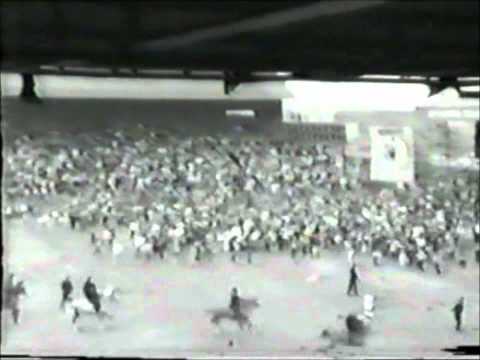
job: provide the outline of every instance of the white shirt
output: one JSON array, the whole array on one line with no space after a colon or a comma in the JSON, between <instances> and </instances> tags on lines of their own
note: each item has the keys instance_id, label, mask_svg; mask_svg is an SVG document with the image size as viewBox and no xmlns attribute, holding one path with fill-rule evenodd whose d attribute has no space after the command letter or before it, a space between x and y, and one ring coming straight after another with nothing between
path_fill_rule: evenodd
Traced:
<instances>
[{"instance_id":1,"label":"white shirt","mask_svg":"<svg viewBox=\"0 0 480 360\"><path fill-rule=\"evenodd\" d=\"M160 225L156 224L153 224L151 228L151 233L155 234L159 233L161 229Z\"/></svg>"},{"instance_id":2,"label":"white shirt","mask_svg":"<svg viewBox=\"0 0 480 360\"><path fill-rule=\"evenodd\" d=\"M236 237L241 238L243 234L243 232L240 226L236 225L238 226L234 226L231 231L231 235L232 237Z\"/></svg>"},{"instance_id":3,"label":"white shirt","mask_svg":"<svg viewBox=\"0 0 480 360\"><path fill-rule=\"evenodd\" d=\"M423 251L419 251L417 254L418 261L419 260L421 260L422 261L426 259L427 258L425 253Z\"/></svg>"},{"instance_id":4,"label":"white shirt","mask_svg":"<svg viewBox=\"0 0 480 360\"><path fill-rule=\"evenodd\" d=\"M131 224L130 222L129 228L131 231L138 232L140 229L139 223L137 222L132 222Z\"/></svg>"},{"instance_id":5,"label":"white shirt","mask_svg":"<svg viewBox=\"0 0 480 360\"><path fill-rule=\"evenodd\" d=\"M401 251L403 252L400 252L399 257L399 261L401 265L409 263L408 262L408 258L405 251Z\"/></svg>"},{"instance_id":6,"label":"white shirt","mask_svg":"<svg viewBox=\"0 0 480 360\"><path fill-rule=\"evenodd\" d=\"M244 221L244 229L250 229L254 227L255 226L255 222L250 218L249 218Z\"/></svg>"},{"instance_id":7,"label":"white shirt","mask_svg":"<svg viewBox=\"0 0 480 360\"><path fill-rule=\"evenodd\" d=\"M340 244L341 243L343 239L341 235L340 234L336 234L334 238L334 240L336 244Z\"/></svg>"}]
</instances>

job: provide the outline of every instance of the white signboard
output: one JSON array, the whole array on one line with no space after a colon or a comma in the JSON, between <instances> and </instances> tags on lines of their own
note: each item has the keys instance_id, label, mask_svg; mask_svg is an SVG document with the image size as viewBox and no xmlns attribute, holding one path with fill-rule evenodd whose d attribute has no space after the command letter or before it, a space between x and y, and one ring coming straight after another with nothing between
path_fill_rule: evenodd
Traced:
<instances>
[{"instance_id":1,"label":"white signboard","mask_svg":"<svg viewBox=\"0 0 480 360\"><path fill-rule=\"evenodd\" d=\"M358 123L348 123L346 124L345 125L346 135L347 143L350 143L356 140L360 137L360 132Z\"/></svg>"},{"instance_id":2,"label":"white signboard","mask_svg":"<svg viewBox=\"0 0 480 360\"><path fill-rule=\"evenodd\" d=\"M411 127L370 127L371 149L370 179L373 181L397 182L414 182L414 146L413 133Z\"/></svg>"},{"instance_id":3,"label":"white signboard","mask_svg":"<svg viewBox=\"0 0 480 360\"><path fill-rule=\"evenodd\" d=\"M241 110L235 109L230 109L226 110L226 116L229 117L241 117L254 118L256 117L256 113L254 110L246 109Z\"/></svg>"}]
</instances>

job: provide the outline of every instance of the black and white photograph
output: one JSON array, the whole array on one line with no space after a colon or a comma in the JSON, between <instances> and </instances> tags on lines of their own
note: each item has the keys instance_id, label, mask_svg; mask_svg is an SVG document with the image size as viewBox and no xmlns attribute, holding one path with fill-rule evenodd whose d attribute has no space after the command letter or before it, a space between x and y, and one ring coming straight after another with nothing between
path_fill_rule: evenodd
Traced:
<instances>
[{"instance_id":1,"label":"black and white photograph","mask_svg":"<svg viewBox=\"0 0 480 360\"><path fill-rule=\"evenodd\" d=\"M480 341L480 73L478 1L341 1L142 1L4 0L0 3L2 179L1 183L2 259L1 357L18 356L177 358L290 358L336 359L359 358L477 358Z\"/></svg>"}]
</instances>

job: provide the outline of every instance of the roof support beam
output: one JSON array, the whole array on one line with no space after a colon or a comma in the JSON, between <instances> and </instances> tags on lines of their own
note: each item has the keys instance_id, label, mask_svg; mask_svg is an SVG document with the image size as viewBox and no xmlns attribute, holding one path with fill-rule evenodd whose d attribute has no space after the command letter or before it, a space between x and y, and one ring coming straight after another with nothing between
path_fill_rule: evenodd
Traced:
<instances>
[{"instance_id":1,"label":"roof support beam","mask_svg":"<svg viewBox=\"0 0 480 360\"><path fill-rule=\"evenodd\" d=\"M257 31L276 28L294 23L312 20L322 16L336 15L341 14L348 13L378 6L386 2L382 0L364 1L349 1L329 1L321 2L306 6L273 13L264 15L256 18L244 20L237 22L194 31L187 33L164 38L147 42L134 49L137 51L156 51L154 52L169 51L194 45L201 42L222 40L237 35Z\"/></svg>"}]
</instances>

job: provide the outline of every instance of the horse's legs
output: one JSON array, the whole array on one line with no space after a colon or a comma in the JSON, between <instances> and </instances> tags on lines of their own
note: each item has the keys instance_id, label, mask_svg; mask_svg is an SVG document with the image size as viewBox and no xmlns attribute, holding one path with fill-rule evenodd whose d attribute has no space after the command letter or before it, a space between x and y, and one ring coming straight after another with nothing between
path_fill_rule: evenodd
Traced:
<instances>
[{"instance_id":1,"label":"horse's legs","mask_svg":"<svg viewBox=\"0 0 480 360\"><path fill-rule=\"evenodd\" d=\"M72 323L75 324L80 315L79 310L76 308L74 308L74 314L72 319Z\"/></svg>"},{"instance_id":2,"label":"horse's legs","mask_svg":"<svg viewBox=\"0 0 480 360\"><path fill-rule=\"evenodd\" d=\"M105 317L105 313L98 311L100 312L96 312L96 315L99 320L102 321L104 320L106 316Z\"/></svg>"}]
</instances>

